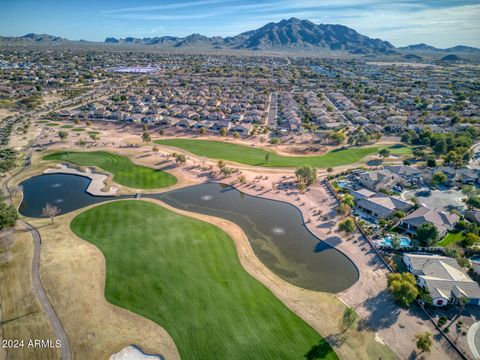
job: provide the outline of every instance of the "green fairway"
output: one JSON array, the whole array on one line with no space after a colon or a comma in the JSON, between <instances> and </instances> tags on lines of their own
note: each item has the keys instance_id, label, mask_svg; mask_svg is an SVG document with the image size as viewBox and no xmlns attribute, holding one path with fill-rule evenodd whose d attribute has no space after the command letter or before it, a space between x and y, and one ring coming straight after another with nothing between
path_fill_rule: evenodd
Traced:
<instances>
[{"instance_id":1,"label":"green fairway","mask_svg":"<svg viewBox=\"0 0 480 360\"><path fill-rule=\"evenodd\" d=\"M382 148L373 146L369 147L357 147L335 150L333 150L323 155L313 156L284 156L259 148L240 145L217 141L185 139L168 139L154 141L159 144L176 147L186 150L196 155L216 159L221 159L254 166L277 167L298 167L308 165L320 168L325 168L351 164L356 162L368 155L377 153ZM394 145L389 148L393 154L403 155L411 153L410 148L400 145ZM269 154L269 161L266 163L266 154Z\"/></svg>"},{"instance_id":2,"label":"green fairway","mask_svg":"<svg viewBox=\"0 0 480 360\"><path fill-rule=\"evenodd\" d=\"M136 165L126 157L103 151L85 152L72 152L62 151L49 154L42 159L47 160L67 161L82 166L96 166L104 170L113 174L113 180L119 184L138 189L151 189L167 187L176 184L176 177L163 171L147 167Z\"/></svg>"},{"instance_id":3,"label":"green fairway","mask_svg":"<svg viewBox=\"0 0 480 360\"><path fill-rule=\"evenodd\" d=\"M266 288L244 270L239 261L233 240L219 228L207 223L176 214L152 203L141 201L118 201L97 206L82 213L73 219L70 226L75 234L97 246L104 254L106 261L106 297L110 302L150 319L165 328L174 340L182 359L220 359L239 360L302 359L313 346L317 346L318 359L337 359L335 352L310 326L293 313Z\"/></svg>"}]
</instances>

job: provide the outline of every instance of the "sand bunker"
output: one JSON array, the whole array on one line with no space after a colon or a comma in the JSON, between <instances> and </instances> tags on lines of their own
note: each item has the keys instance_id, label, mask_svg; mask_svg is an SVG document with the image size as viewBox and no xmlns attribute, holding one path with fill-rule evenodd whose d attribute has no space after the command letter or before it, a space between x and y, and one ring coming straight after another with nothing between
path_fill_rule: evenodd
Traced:
<instances>
[{"instance_id":1,"label":"sand bunker","mask_svg":"<svg viewBox=\"0 0 480 360\"><path fill-rule=\"evenodd\" d=\"M152 360L159 359L163 360L164 358L162 356L158 355L151 355L143 353L140 349L135 346L127 346L119 352L114 354L110 357L110 360Z\"/></svg>"}]
</instances>

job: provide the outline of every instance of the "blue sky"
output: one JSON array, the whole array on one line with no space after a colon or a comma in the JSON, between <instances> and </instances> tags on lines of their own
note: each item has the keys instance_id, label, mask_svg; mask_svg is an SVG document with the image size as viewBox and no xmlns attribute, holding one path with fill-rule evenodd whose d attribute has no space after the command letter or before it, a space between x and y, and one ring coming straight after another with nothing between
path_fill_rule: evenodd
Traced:
<instances>
[{"instance_id":1,"label":"blue sky","mask_svg":"<svg viewBox=\"0 0 480 360\"><path fill-rule=\"evenodd\" d=\"M382 0L247 0L185 0L177 1L167 0L155 1L149 0L83 1L53 0L1 0L0 11L0 36L18 36L31 32L52 34L76 40L80 39L102 41L108 36L121 37L151 37L167 35L184 36L195 32L209 36L215 35L226 36L257 28L269 22L294 17L311 20L316 23L336 23L351 27L365 35L381 38L399 46L423 42L440 47L445 47L462 44L480 47L480 0L429 0L425 1L403 0L396 1Z\"/></svg>"}]
</instances>

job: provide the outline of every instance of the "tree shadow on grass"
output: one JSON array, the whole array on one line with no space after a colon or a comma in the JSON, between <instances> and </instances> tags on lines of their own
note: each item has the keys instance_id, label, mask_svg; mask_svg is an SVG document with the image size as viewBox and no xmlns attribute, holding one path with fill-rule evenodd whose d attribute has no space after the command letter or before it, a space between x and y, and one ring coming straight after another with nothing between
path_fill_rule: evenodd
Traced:
<instances>
[{"instance_id":1,"label":"tree shadow on grass","mask_svg":"<svg viewBox=\"0 0 480 360\"><path fill-rule=\"evenodd\" d=\"M324 359L325 358L332 352L332 348L330 346L325 340L321 340L318 344L314 345L304 356L305 359L310 360Z\"/></svg>"}]
</instances>

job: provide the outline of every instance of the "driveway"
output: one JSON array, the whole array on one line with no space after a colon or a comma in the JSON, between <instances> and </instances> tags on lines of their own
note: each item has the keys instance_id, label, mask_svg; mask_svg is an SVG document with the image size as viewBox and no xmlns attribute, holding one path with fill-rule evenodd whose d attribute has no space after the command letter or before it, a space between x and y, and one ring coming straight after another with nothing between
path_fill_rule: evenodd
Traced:
<instances>
[{"instance_id":1,"label":"driveway","mask_svg":"<svg viewBox=\"0 0 480 360\"><path fill-rule=\"evenodd\" d=\"M479 354L480 348L480 322L475 322L469 329L467 336L468 344L471 351L474 357L474 359L480 359L480 352Z\"/></svg>"}]
</instances>

